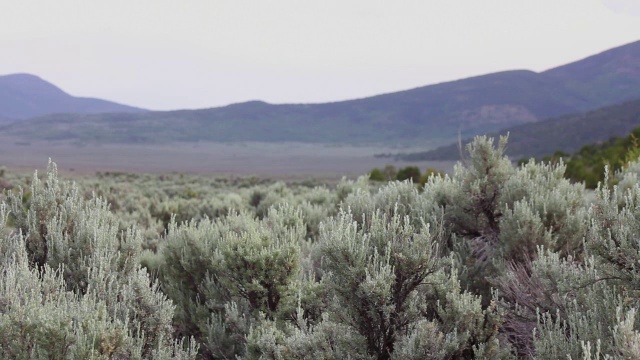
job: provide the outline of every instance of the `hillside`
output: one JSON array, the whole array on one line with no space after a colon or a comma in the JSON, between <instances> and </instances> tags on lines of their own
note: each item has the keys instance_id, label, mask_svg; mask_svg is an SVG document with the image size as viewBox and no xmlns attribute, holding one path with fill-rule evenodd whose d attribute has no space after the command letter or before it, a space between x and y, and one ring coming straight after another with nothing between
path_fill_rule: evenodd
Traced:
<instances>
[{"instance_id":1,"label":"hillside","mask_svg":"<svg viewBox=\"0 0 640 360\"><path fill-rule=\"evenodd\" d=\"M636 99L640 97L640 53L640 40L627 45L615 48L573 63L555 68L542 73L542 75L561 81L566 89L587 100L597 108L624 101Z\"/></svg>"},{"instance_id":2,"label":"hillside","mask_svg":"<svg viewBox=\"0 0 640 360\"><path fill-rule=\"evenodd\" d=\"M59 139L113 143L162 143L172 141L276 141L415 144L438 145L455 140L459 132L465 137L499 130L552 117L587 111L640 97L640 41L598 54L576 62L540 73L523 70L501 72L360 99L322 104L285 104L277 105L256 101L209 109L122 114L72 115L50 115L2 127L0 131L8 134L48 140Z\"/></svg>"},{"instance_id":3,"label":"hillside","mask_svg":"<svg viewBox=\"0 0 640 360\"><path fill-rule=\"evenodd\" d=\"M139 112L144 110L99 99L91 98L73 97L54 85L36 76L28 74L13 74L11 75L0 76L0 119L22 119L57 113L102 113L125 112Z\"/></svg>"},{"instance_id":4,"label":"hillside","mask_svg":"<svg viewBox=\"0 0 640 360\"><path fill-rule=\"evenodd\" d=\"M621 104L602 108L584 113L565 116L508 128L488 135L496 138L500 135L509 133L509 141L506 153L514 159L526 157L539 157L551 154L558 150L567 153L573 153L585 145L607 141L612 137L618 137L625 136L640 125L640 99ZM409 161L426 160L456 160L460 158L460 153L457 144L451 144L427 152L398 155L400 159ZM471 142L468 138L465 143Z\"/></svg>"},{"instance_id":5,"label":"hillside","mask_svg":"<svg viewBox=\"0 0 640 360\"><path fill-rule=\"evenodd\" d=\"M532 121L559 114L570 113L588 105L534 73L527 71L513 71L482 76L395 93L348 101L320 104L293 104L275 105L256 101L209 109L142 113L138 114L60 115L46 116L14 124L1 130L9 134L41 139L70 139L86 141L113 142L222 141L280 141L365 143L369 142L398 143L425 141L443 143L454 138L461 127L464 135L472 135Z\"/></svg>"},{"instance_id":6,"label":"hillside","mask_svg":"<svg viewBox=\"0 0 640 360\"><path fill-rule=\"evenodd\" d=\"M610 174L616 174L625 167L628 167L630 161L636 161L640 155L640 149L638 141L640 134L640 127L638 127L626 137L615 137L603 143L585 145L577 152L571 155L564 153L557 152L542 159L544 162L551 162L558 161L561 157L566 165L565 176L575 182L583 182L589 188L596 188L599 182L605 181L605 167L608 167ZM621 179L615 175L609 177L610 182L615 182Z\"/></svg>"}]
</instances>

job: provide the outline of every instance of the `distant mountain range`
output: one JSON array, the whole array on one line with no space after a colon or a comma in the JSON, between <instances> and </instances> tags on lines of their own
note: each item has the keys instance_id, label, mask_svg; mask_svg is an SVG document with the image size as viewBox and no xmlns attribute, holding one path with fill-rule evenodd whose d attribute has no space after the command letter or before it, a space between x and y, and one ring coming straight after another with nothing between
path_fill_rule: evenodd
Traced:
<instances>
[{"instance_id":1,"label":"distant mountain range","mask_svg":"<svg viewBox=\"0 0 640 360\"><path fill-rule=\"evenodd\" d=\"M640 99L602 108L584 113L565 116L517 126L502 130L488 135L496 139L501 135L510 134L506 152L512 159L535 157L539 158L553 153L558 150L567 153L574 153L585 145L601 143L609 140L613 137L620 137L627 136L631 131L640 126ZM459 147L456 143L425 152L395 155L397 158L408 161L439 160L459 160L461 156ZM471 139L465 139L464 144L468 143Z\"/></svg>"},{"instance_id":2,"label":"distant mountain range","mask_svg":"<svg viewBox=\"0 0 640 360\"><path fill-rule=\"evenodd\" d=\"M275 105L257 101L210 109L120 113L48 115L16 122L0 128L0 132L39 139L139 143L162 143L174 141L280 141L374 143L423 145L445 144L454 141L460 132L463 138L573 113L579 113L640 98L640 41L600 53L582 60L539 73L523 70L501 72L360 99L322 104L289 104Z\"/></svg>"},{"instance_id":3,"label":"distant mountain range","mask_svg":"<svg viewBox=\"0 0 640 360\"><path fill-rule=\"evenodd\" d=\"M0 76L0 119L23 119L56 113L103 113L126 112L143 112L143 109L137 108L99 99L91 98L73 97L54 85L36 76L28 74L14 74L10 75Z\"/></svg>"}]
</instances>

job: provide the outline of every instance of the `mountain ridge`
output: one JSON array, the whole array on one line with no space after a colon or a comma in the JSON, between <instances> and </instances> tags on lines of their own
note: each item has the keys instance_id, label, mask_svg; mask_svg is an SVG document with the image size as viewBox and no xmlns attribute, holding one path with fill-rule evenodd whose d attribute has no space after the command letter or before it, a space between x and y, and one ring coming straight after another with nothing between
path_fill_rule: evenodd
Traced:
<instances>
[{"instance_id":1,"label":"mountain ridge","mask_svg":"<svg viewBox=\"0 0 640 360\"><path fill-rule=\"evenodd\" d=\"M640 97L640 40L538 73L528 70L512 70L488 74L358 99L316 104L269 104L259 100L213 108L125 114L70 114L63 117L49 115L25 120L2 127L1 131L14 135L31 136L42 139L74 140L117 143L122 142L143 143L181 141L266 141L333 142L443 145L454 140L460 134L464 137L495 131L518 125L574 113L579 113Z\"/></svg>"},{"instance_id":2,"label":"mountain ridge","mask_svg":"<svg viewBox=\"0 0 640 360\"><path fill-rule=\"evenodd\" d=\"M613 137L620 137L628 135L631 131L640 126L640 98L620 104L596 109L583 113L567 115L561 117L548 119L533 123L523 124L486 135L495 139L502 135L509 134L509 142L505 153L514 159L534 157L538 158L552 154L557 151L568 153L574 153L584 146L608 141ZM459 145L455 143L440 147L430 151L395 155L399 159L407 161L441 160L460 160ZM467 145L472 139L465 139L462 143Z\"/></svg>"},{"instance_id":3,"label":"mountain ridge","mask_svg":"<svg viewBox=\"0 0 640 360\"><path fill-rule=\"evenodd\" d=\"M24 73L18 73L0 76L0 119L12 119L19 120L56 113L89 113L120 112L141 112L146 110L109 101L90 97L78 97L70 95L57 86L35 75Z\"/></svg>"}]
</instances>

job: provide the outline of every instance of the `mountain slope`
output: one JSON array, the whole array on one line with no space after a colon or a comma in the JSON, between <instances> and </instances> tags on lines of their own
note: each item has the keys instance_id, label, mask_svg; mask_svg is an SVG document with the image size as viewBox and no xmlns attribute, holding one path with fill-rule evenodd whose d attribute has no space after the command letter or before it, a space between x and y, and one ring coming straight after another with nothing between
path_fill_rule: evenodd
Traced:
<instances>
[{"instance_id":1,"label":"mountain slope","mask_svg":"<svg viewBox=\"0 0 640 360\"><path fill-rule=\"evenodd\" d=\"M510 125L535 121L544 117L573 112L588 105L552 82L531 71L511 71L492 74L368 98L323 104L294 104L274 105L261 102L242 103L219 108L133 114L118 114L47 116L15 124L3 130L13 134L52 139L76 139L109 142L121 142L212 141L290 141L313 142L350 142L354 143L375 142L400 143L427 140L431 142L454 139L460 129L465 136L500 129Z\"/></svg>"},{"instance_id":2,"label":"mountain slope","mask_svg":"<svg viewBox=\"0 0 640 360\"><path fill-rule=\"evenodd\" d=\"M209 109L131 114L118 114L47 116L3 127L1 132L43 139L72 139L86 141L111 142L225 141L285 141L414 144L444 144L455 140L459 132L466 137L498 130L547 118L586 111L640 97L640 41L593 55L585 59L540 73L523 70L501 72L360 99L320 104L290 104L274 105L256 101Z\"/></svg>"},{"instance_id":3,"label":"mountain slope","mask_svg":"<svg viewBox=\"0 0 640 360\"><path fill-rule=\"evenodd\" d=\"M567 90L585 99L596 107L602 107L614 103L635 99L640 97L640 50L640 40L628 45L617 47L579 61L545 71L541 75L552 78L562 83Z\"/></svg>"},{"instance_id":4,"label":"mountain slope","mask_svg":"<svg viewBox=\"0 0 640 360\"><path fill-rule=\"evenodd\" d=\"M500 135L509 134L509 141L506 153L514 159L532 157L540 157L551 154L558 150L567 153L577 152L582 146L607 141L611 138L625 136L640 125L640 99L621 104L602 108L588 112L550 119L509 128L488 135L495 138ZM426 152L399 155L399 158L407 161L428 160L460 160L460 152L457 144L453 144ZM471 142L467 139L464 143Z\"/></svg>"},{"instance_id":5,"label":"mountain slope","mask_svg":"<svg viewBox=\"0 0 640 360\"><path fill-rule=\"evenodd\" d=\"M139 112L144 110L99 99L89 98L73 97L54 85L36 76L28 74L14 74L10 75L0 76L0 119L22 119L54 113L97 113L120 112Z\"/></svg>"}]
</instances>

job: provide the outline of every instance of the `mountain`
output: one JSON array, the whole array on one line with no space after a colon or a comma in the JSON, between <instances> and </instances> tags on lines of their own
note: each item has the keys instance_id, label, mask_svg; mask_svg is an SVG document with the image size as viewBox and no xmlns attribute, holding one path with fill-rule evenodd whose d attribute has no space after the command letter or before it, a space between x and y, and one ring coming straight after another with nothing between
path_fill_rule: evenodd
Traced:
<instances>
[{"instance_id":1,"label":"mountain","mask_svg":"<svg viewBox=\"0 0 640 360\"><path fill-rule=\"evenodd\" d=\"M43 139L70 139L84 141L108 142L161 143L173 141L276 141L331 142L441 145L455 140L459 133L464 137L472 136L553 117L588 111L604 106L612 105L640 97L640 40L563 66L538 73L525 70L506 71L360 99L320 104L285 104L277 105L256 101L209 109L121 114L106 114L50 115L16 123L0 128L1 132Z\"/></svg>"},{"instance_id":2,"label":"mountain","mask_svg":"<svg viewBox=\"0 0 640 360\"><path fill-rule=\"evenodd\" d=\"M54 85L36 76L28 74L13 74L11 75L0 76L0 119L22 119L56 113L102 113L125 112L140 112L145 110L99 99L76 97L70 95Z\"/></svg>"},{"instance_id":3,"label":"mountain","mask_svg":"<svg viewBox=\"0 0 640 360\"><path fill-rule=\"evenodd\" d=\"M633 99L640 98L640 54L640 41L618 47L570 64L562 66L543 72L542 75L552 78L562 83L565 89L580 96L585 99L596 108Z\"/></svg>"},{"instance_id":4,"label":"mountain","mask_svg":"<svg viewBox=\"0 0 640 360\"><path fill-rule=\"evenodd\" d=\"M3 130L11 134L50 139L75 139L108 142L226 141L298 141L302 142L399 143L423 141L433 142L453 140L461 127L463 135L472 135L559 114L570 113L589 105L536 73L528 71L508 71L362 99L320 104L291 104L275 105L256 101L209 109L143 113L139 114L59 115L42 117L14 124Z\"/></svg>"},{"instance_id":5,"label":"mountain","mask_svg":"<svg viewBox=\"0 0 640 360\"><path fill-rule=\"evenodd\" d=\"M509 134L509 140L506 152L512 159L547 156L559 151L572 154L586 145L606 142L613 137L620 137L628 135L631 131L640 126L640 99L621 104L602 108L584 113L565 116L512 127L488 135L497 139L499 135ZM460 154L459 147L456 143L426 152L397 155L400 159L409 161L428 160L460 160ZM470 143L470 139L463 142Z\"/></svg>"}]
</instances>

